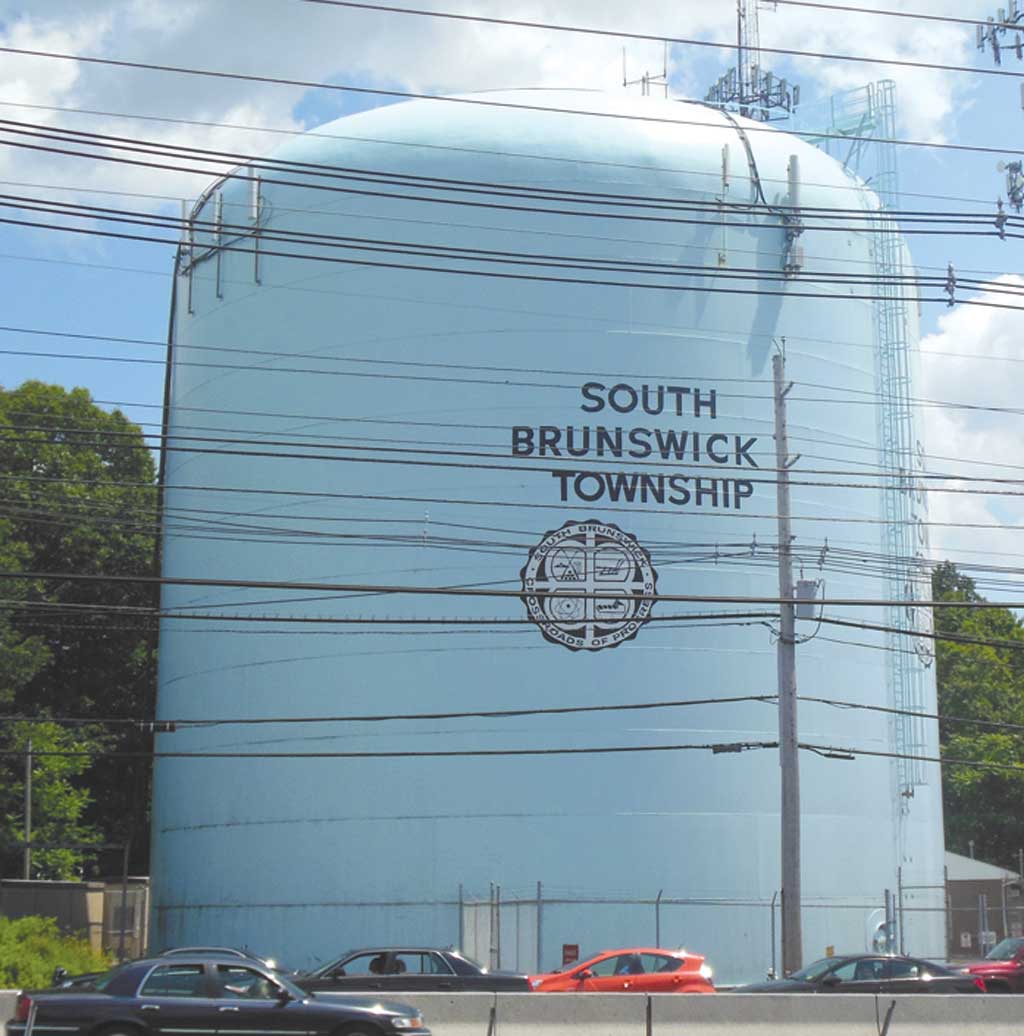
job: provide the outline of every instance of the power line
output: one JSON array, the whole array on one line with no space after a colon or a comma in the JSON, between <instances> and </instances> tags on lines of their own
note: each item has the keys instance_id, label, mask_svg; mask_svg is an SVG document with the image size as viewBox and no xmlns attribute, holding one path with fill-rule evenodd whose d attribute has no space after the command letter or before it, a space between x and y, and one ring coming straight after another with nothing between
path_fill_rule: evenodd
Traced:
<instances>
[{"instance_id":1,"label":"power line","mask_svg":"<svg viewBox=\"0 0 1024 1036\"><path fill-rule=\"evenodd\" d=\"M456 428L460 429L508 431L507 426L479 424L460 422L438 422L341 416L337 414L302 414L283 412L215 409L176 404L175 408L178 412L213 414L236 417L257 417L278 420L297 420L336 424L369 424L398 425L404 427ZM1024 471L1024 465L965 458L961 456L951 457L928 453L928 460L957 461L977 466ZM100 405L149 409L161 409L160 404L131 401L97 399L96 403ZM827 443L837 448L850 450L861 449L877 454L877 446L872 443L858 444L843 440ZM796 441L829 442L818 433L811 441L807 437L791 436ZM934 472L934 477L967 478L967 476L942 475ZM118 341L104 336L97 336L102 340ZM977 476L986 482L990 479ZM641 374L622 377L645 376ZM34 332L30 329L25 329L29 334ZM55 332L58 337L65 333ZM849 346L856 343L841 343Z\"/></svg>"},{"instance_id":2,"label":"power line","mask_svg":"<svg viewBox=\"0 0 1024 1036\"><path fill-rule=\"evenodd\" d=\"M283 725L341 723L377 723L466 719L501 719L544 716L656 710L726 705L754 702L768 704L777 701L777 693L762 693L701 698L591 705L398 713L356 713L296 716L181 718L163 718L156 721L139 717L107 716L60 716L0 715L0 723L131 726L152 727L154 723L168 729L178 730L233 726ZM843 710L864 711L932 720L943 723L976 726L988 729L1024 732L1024 724L1020 724L896 708L817 696L798 695L800 701L825 705Z\"/></svg>"},{"instance_id":3,"label":"power line","mask_svg":"<svg viewBox=\"0 0 1024 1036\"><path fill-rule=\"evenodd\" d=\"M502 109L578 115L618 120L709 127L705 122L606 112L597 112L559 107L402 91L323 82L130 61L23 48L0 47L0 53L6 53L123 68L241 81L417 100L425 100ZM847 134L797 131L791 135L815 139L836 139L847 143L866 142L921 147L931 149L1004 155L1020 153L1019 149L886 138L862 137ZM963 71L977 74L1021 78L1024 74L1000 68L976 68L892 59L865 59L877 63L898 66L928 68L946 71ZM788 52L770 48L761 48L764 53L787 53L837 60L861 60L833 54L810 52ZM736 44L712 44L694 40L668 39L674 42L734 49ZM779 132L772 127L752 125L744 127L744 132ZM734 133L730 126L722 125L722 130ZM608 33L621 37L623 32ZM665 42L664 37L656 37L659 42Z\"/></svg>"},{"instance_id":4,"label":"power line","mask_svg":"<svg viewBox=\"0 0 1024 1036\"><path fill-rule=\"evenodd\" d=\"M775 225L726 218L721 207L712 202L658 203L632 200L627 197L618 202L602 201L597 203L615 207L602 211L517 205L495 201L475 201L462 197L435 197L431 195L401 193L263 176L260 183L279 186L293 186L354 196L521 213L646 223L658 223L739 228L763 229ZM825 214L840 220L861 220L861 224L835 225L805 222L806 231L875 234L891 233L897 225L903 235L927 236L950 235L1016 239L1022 235L1000 231L995 215L980 213L908 212L891 214L886 210L868 210L861 212L841 208L822 207L809 213L809 219ZM1 140L8 147L112 163L173 171L216 178L220 182L227 180L253 181L253 172L204 169L77 150L69 147L51 147L19 141ZM164 215L142 216L128 210L120 210L130 213L117 221L173 229L202 223ZM61 215L82 215L64 210L75 208L97 212L114 211L68 202L43 203L32 199L17 207ZM526 196L510 187L507 191L433 186L419 183L403 183L400 179L394 186L447 192L470 191L515 199ZM530 196L541 202L569 204L589 203L587 198L578 199L554 190L543 194L539 189ZM623 207L667 210L671 212L705 212L709 218L703 219L673 215L649 215L617 211ZM762 208L753 203L736 206L735 211L756 215L761 213L782 219L782 210L777 206ZM300 236L306 244L322 235L260 229L260 236L291 234ZM237 236L252 236L255 228L251 225L225 229L238 231ZM950 229L921 226L917 223L949 224ZM261 164L254 161L243 170L260 168ZM972 281L962 277L957 283L970 285ZM42 137L46 140L61 142L61 137ZM934 277L935 283L944 283L945 277ZM972 225L989 229L964 230ZM142 150L116 145L119 150ZM325 178L328 174L318 172L310 174ZM111 218L96 215L90 217L97 220ZM164 157L165 152L146 152ZM217 227L208 223L212 233ZM271 167L287 172L285 167Z\"/></svg>"},{"instance_id":5,"label":"power line","mask_svg":"<svg viewBox=\"0 0 1024 1036\"><path fill-rule=\"evenodd\" d=\"M632 754L696 751L709 751L717 755L778 748L778 743L770 741L744 741L731 743L675 744L659 745L492 749L300 752L242 751L194 751L54 750L33 750L33 757L75 758L164 759L257 759L302 760L309 759L334 760L341 759L530 757L549 756ZM842 746L800 743L799 748L829 758L854 759L858 756L913 760L947 766L961 766L987 770L1024 772L1024 765L871 750ZM24 758L24 750L1 750L1 758Z\"/></svg>"},{"instance_id":6,"label":"power line","mask_svg":"<svg viewBox=\"0 0 1024 1036\"><path fill-rule=\"evenodd\" d=\"M961 24L973 27L984 23L985 19L974 19L945 15L887 9L818 2L814 0L772 0L773 3L797 7L810 8L827 11L834 11L909 19L915 21L928 21L951 24Z\"/></svg>"},{"instance_id":7,"label":"power line","mask_svg":"<svg viewBox=\"0 0 1024 1036\"><path fill-rule=\"evenodd\" d=\"M634 207L705 212L718 216L725 210L739 213L762 212L800 212L802 216L826 214L847 220L863 220L866 224L895 223L899 217L911 221L917 218L940 221L979 220L989 226L994 218L990 211L964 212L937 210L903 210L883 208L870 212L839 206L792 205L786 201L775 204L673 197L665 195L631 194L563 187L548 187L525 183L486 181L456 177L431 176L412 172L313 162L189 146L14 120L0 119L0 128L9 133L65 143L79 144L190 161L211 159L230 166L232 172L244 165L249 174L238 178L250 180L252 171L261 170L291 174L307 174L324 179L373 183L442 191L600 204L616 208ZM1004 225L1021 225L1024 217L1008 216ZM863 232L871 232L872 226L866 226ZM194 171L181 166L180 171Z\"/></svg>"},{"instance_id":8,"label":"power line","mask_svg":"<svg viewBox=\"0 0 1024 1036\"><path fill-rule=\"evenodd\" d=\"M722 288L577 277L556 277L548 275L432 266L310 253L283 252L271 249L260 249L260 255L345 265L507 280L580 285L586 286L636 288L681 292L719 293L737 295L775 296L829 299L833 301L880 301L883 296L862 293L808 292L761 289ZM172 239L26 220L0 218L0 223L111 239L134 241L177 247L179 242ZM885 296L890 301L924 302L948 304L949 299L945 295L928 298L916 294L911 296ZM1018 310L1024 307L973 300L962 300L958 304L996 309ZM217 246L217 252L251 254L249 249L223 244Z\"/></svg>"},{"instance_id":9,"label":"power line","mask_svg":"<svg viewBox=\"0 0 1024 1036\"><path fill-rule=\"evenodd\" d=\"M740 45L734 42L705 41L691 38L639 33L622 30L608 30L572 25L500 18L411 8L346 0L302 0L307 3L325 6L373 11L384 13L419 16L506 26L680 45L736 50ZM989 72L994 70L954 65L923 62L906 59L884 58L761 46L743 47L754 53L816 58L838 61L888 65L915 68L965 72ZM864 13L886 13L862 8L847 8ZM807 6L830 7L823 4L807 4ZM965 21L974 26L978 21Z\"/></svg>"},{"instance_id":10,"label":"power line","mask_svg":"<svg viewBox=\"0 0 1024 1036\"><path fill-rule=\"evenodd\" d=\"M498 471L531 472L567 478L565 465L582 459L587 462L586 473L599 477L627 477L638 468L691 473L689 477L699 480L704 473L709 477L738 477L753 486L773 486L778 481L770 476L779 470L754 466L750 469L711 464L694 464L680 459L644 460L624 456L596 458L563 457L560 463L540 456L522 456L507 463L485 463L480 458L506 459L509 454L472 450L442 450L417 446L384 446L353 443L347 444L299 443L307 452L255 448L248 439L226 437L147 433L139 432L142 438L160 439L161 447L171 452L216 456L246 456L276 459L392 464L427 467ZM1024 488L1012 489L971 486L927 485L923 480L917 491L928 494L1015 497L1024 497ZM791 485L804 488L857 489L875 492L885 488L884 484L871 482L831 481L809 478L791 478ZM90 440L83 434L62 444L67 448L89 450L110 445L102 435ZM994 482L1020 485L1022 480L935 475L930 478L940 481ZM36 445L43 441L35 437L0 435L0 442L15 445ZM626 499L637 494L636 486L628 481L608 494ZM262 447L293 446L292 442L263 437L258 441ZM147 451L151 448L144 443L119 443L121 450ZM885 473L853 472L852 477L886 478ZM615 470L616 463L628 469L625 475ZM196 446L181 445L196 442L218 445ZM850 475L846 473L825 470L822 474ZM450 459L422 459L431 455ZM923 525L945 525L924 520ZM232 444L246 449L226 449ZM815 474L817 469L807 469L806 474Z\"/></svg>"},{"instance_id":11,"label":"power line","mask_svg":"<svg viewBox=\"0 0 1024 1036\"><path fill-rule=\"evenodd\" d=\"M1011 723L1007 722L925 712L852 702L812 696L801 695L800 700L844 709L876 712L884 714L908 716L916 718L934 720L941 723L969 725L995 730L1003 730L1024 733L1024 724ZM1019 646L1024 648L1024 641Z\"/></svg>"},{"instance_id":12,"label":"power line","mask_svg":"<svg viewBox=\"0 0 1024 1036\"><path fill-rule=\"evenodd\" d=\"M252 752L182 751L132 751L110 750L89 751L33 750L33 757L151 759L170 758L238 759L313 759L460 758L524 756L528 757L547 756L625 754L684 751L738 751L751 749L778 747L774 742L743 742L741 748L734 745L723 746L718 743L627 746L601 746L548 748L388 751L292 752L256 751ZM26 753L22 750L1 750L0 757L23 758Z\"/></svg>"},{"instance_id":13,"label":"power line","mask_svg":"<svg viewBox=\"0 0 1024 1036\"><path fill-rule=\"evenodd\" d=\"M645 171L680 172L717 180L720 174L698 169L676 166L656 166L554 155L470 147L323 132L321 128L299 130L287 128L169 117L67 106L33 104L25 102L0 101L0 106L137 121L220 129L241 130L254 133L382 145L430 152L434 151L528 159L532 161L590 166L618 169L641 169ZM41 187L85 193L118 195L179 203L182 198L78 186L42 185L13 181L0 181L13 186ZM900 196L973 204L990 205L990 199L936 194L901 190ZM804 181L805 186L821 188L837 192L863 193L863 187L853 184L841 184ZM761 175L762 183L788 184L787 179Z\"/></svg>"},{"instance_id":14,"label":"power line","mask_svg":"<svg viewBox=\"0 0 1024 1036\"><path fill-rule=\"evenodd\" d=\"M173 725L177 729L234 725L298 724L303 723L377 723L399 721L431 721L456 719L513 718L532 716L562 715L651 710L774 700L774 694L764 694L665 701L612 704L462 711L374 714L352 714L299 717L236 717L195 720L185 719L165 719L157 722ZM0 722L27 722L34 723L57 722L73 724L135 724L152 722L148 720L119 717L63 717L59 718L0 715Z\"/></svg>"},{"instance_id":15,"label":"power line","mask_svg":"<svg viewBox=\"0 0 1024 1036\"><path fill-rule=\"evenodd\" d=\"M358 493L325 492L235 488L191 485L186 487L190 493L199 491L288 495L298 497L307 496L328 499L344 499L411 504L428 504L507 509L511 505L507 500ZM721 511L716 514L701 509L685 512L691 517L757 520L776 517L772 514L756 512ZM576 504L567 502L549 503L517 501L514 505L517 509L540 510L593 510L594 503ZM1004 523L923 521L911 524L929 527L1015 529L1024 527ZM609 504L601 506L604 512L618 514L665 514L663 509L640 506L621 507ZM874 526L887 524L885 519L832 515L826 518L830 523ZM257 451L235 451L219 450L217 455L259 455ZM794 515L794 521L822 521L822 516ZM0 481L25 480L25 476L0 475ZM372 463L373 458L351 458L357 461ZM185 449L178 452L211 452ZM97 485L110 485L102 480L97 480ZM182 487L171 484L168 488L178 489ZM85 483L89 480L67 480ZM383 459L375 463L389 463ZM463 468L468 465L452 465Z\"/></svg>"},{"instance_id":16,"label":"power line","mask_svg":"<svg viewBox=\"0 0 1024 1036\"><path fill-rule=\"evenodd\" d=\"M317 592L429 596L454 596L521 599L523 591L461 587L406 586L288 581L221 579L193 577L58 572L0 572L0 580L39 580L73 582L96 582L116 584L145 584L199 587L220 587L236 589L282 589ZM821 606L850 607L880 607L892 605L926 608L965 608L969 610L1024 609L1024 601L993 602L985 600L967 602L940 600L896 600L849 598L817 598L816 603ZM710 595L687 595L654 593L633 595L638 599L651 600L655 602L764 605L777 606L790 601L777 597ZM573 597L581 599L620 599L620 594L573 590ZM533 589L530 594L539 598L561 595ZM926 635L916 632L901 630L912 635Z\"/></svg>"}]
</instances>

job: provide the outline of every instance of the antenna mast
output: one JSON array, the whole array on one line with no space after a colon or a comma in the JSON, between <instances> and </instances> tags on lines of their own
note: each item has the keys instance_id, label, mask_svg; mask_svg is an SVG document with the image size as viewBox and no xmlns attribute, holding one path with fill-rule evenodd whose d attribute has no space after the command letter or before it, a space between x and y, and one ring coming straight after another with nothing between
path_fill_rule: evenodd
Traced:
<instances>
[{"instance_id":1,"label":"antenna mast","mask_svg":"<svg viewBox=\"0 0 1024 1036\"><path fill-rule=\"evenodd\" d=\"M791 114L799 103L799 87L762 69L760 65L759 0L737 0L737 37L736 64L709 89L704 100L713 105L737 109L742 116L767 122Z\"/></svg>"}]
</instances>

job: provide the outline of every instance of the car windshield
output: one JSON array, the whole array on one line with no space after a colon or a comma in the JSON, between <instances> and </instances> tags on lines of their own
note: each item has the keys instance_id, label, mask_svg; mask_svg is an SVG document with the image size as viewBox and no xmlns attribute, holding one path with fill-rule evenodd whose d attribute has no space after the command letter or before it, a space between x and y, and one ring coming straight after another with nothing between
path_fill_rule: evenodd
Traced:
<instances>
[{"instance_id":1,"label":"car windshield","mask_svg":"<svg viewBox=\"0 0 1024 1036\"><path fill-rule=\"evenodd\" d=\"M840 959L834 958L825 958L815 962L798 971L792 973L786 977L793 980L800 981L815 981L822 977L827 972L840 963Z\"/></svg>"},{"instance_id":2,"label":"car windshield","mask_svg":"<svg viewBox=\"0 0 1024 1036\"><path fill-rule=\"evenodd\" d=\"M316 968L312 971L307 971L302 974L318 976L327 974L333 971L355 951L349 950L344 953L340 956Z\"/></svg>"},{"instance_id":3,"label":"car windshield","mask_svg":"<svg viewBox=\"0 0 1024 1036\"><path fill-rule=\"evenodd\" d=\"M124 970L124 965L113 968L114 969L90 978L79 986L80 989L103 991L117 974Z\"/></svg>"},{"instance_id":4,"label":"car windshield","mask_svg":"<svg viewBox=\"0 0 1024 1036\"><path fill-rule=\"evenodd\" d=\"M1024 938L1007 938L1000 942L986 955L986 959L993 960L1011 960L1024 946Z\"/></svg>"},{"instance_id":5,"label":"car windshield","mask_svg":"<svg viewBox=\"0 0 1024 1036\"><path fill-rule=\"evenodd\" d=\"M279 973L274 972L273 977L274 981L286 990L291 997L295 1000L303 1000L308 998L310 994L302 990L297 986L287 977Z\"/></svg>"}]
</instances>

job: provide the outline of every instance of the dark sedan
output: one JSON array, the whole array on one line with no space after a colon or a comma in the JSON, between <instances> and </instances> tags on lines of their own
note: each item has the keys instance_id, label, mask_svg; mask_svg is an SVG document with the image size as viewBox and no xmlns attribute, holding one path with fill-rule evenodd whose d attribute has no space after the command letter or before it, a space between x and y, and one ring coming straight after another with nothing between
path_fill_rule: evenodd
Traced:
<instances>
[{"instance_id":1,"label":"dark sedan","mask_svg":"<svg viewBox=\"0 0 1024 1036\"><path fill-rule=\"evenodd\" d=\"M861 954L826 958L815 962L783 979L735 987L734 993L872 993L876 994L919 993L957 994L985 992L984 983L931 962L904 956L894 956Z\"/></svg>"},{"instance_id":2,"label":"dark sedan","mask_svg":"<svg viewBox=\"0 0 1024 1036\"><path fill-rule=\"evenodd\" d=\"M454 950L410 947L388 947L384 948L354 950L314 971L303 973L294 978L295 983L305 990L316 993L366 990L409 993L432 991L530 991L527 975L488 970Z\"/></svg>"},{"instance_id":3,"label":"dark sedan","mask_svg":"<svg viewBox=\"0 0 1024 1036\"><path fill-rule=\"evenodd\" d=\"M293 1033L314 1036L390 1036L401 1033L429 1036L420 1012L406 1005L365 997L317 999L293 985L288 979L248 960L176 956L130 962L95 979L90 986L23 994L18 998L15 1019L8 1023L8 1036L23 1036L28 1029L33 1036L172 1036L250 1036L254 1033L282 1036Z\"/></svg>"},{"instance_id":4,"label":"dark sedan","mask_svg":"<svg viewBox=\"0 0 1024 1036\"><path fill-rule=\"evenodd\" d=\"M291 970L278 964L273 958L264 957L248 951L232 947L214 946L194 946L168 949L154 955L162 957L220 957L242 959L260 966L277 974L288 976L294 975ZM75 975L71 975L62 967L57 967L53 973L52 986L62 989L86 987L91 985L106 972L93 972Z\"/></svg>"}]
</instances>

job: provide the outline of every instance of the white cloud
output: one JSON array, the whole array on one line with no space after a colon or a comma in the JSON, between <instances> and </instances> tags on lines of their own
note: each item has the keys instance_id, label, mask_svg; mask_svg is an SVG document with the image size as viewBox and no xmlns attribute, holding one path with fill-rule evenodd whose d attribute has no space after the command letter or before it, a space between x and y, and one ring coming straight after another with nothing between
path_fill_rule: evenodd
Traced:
<instances>
[{"instance_id":1,"label":"white cloud","mask_svg":"<svg viewBox=\"0 0 1024 1036\"><path fill-rule=\"evenodd\" d=\"M1024 369L1024 312L959 305L939 320L939 331L921 340L923 374L921 395L924 399L999 408L1020 408L1019 386ZM931 472L998 478L1024 478L1020 446L1024 417L980 409L924 407L919 411ZM930 518L937 522L1024 525L1024 498L1009 496L933 493L930 499ZM1021 555L1021 532L1005 529L936 528L932 529L932 554L938 558L997 553ZM987 291L975 297L977 301L1018 305L1019 300ZM1024 278L1009 274L994 281L993 286L1012 286L1024 291ZM967 489L980 487L952 480L942 483L949 488ZM1015 491L1013 485L992 488Z\"/></svg>"},{"instance_id":2,"label":"white cloud","mask_svg":"<svg viewBox=\"0 0 1024 1036\"><path fill-rule=\"evenodd\" d=\"M10 46L305 80L395 85L414 91L458 91L527 86L621 89L622 39L370 12L280 0L246 0L246 4L171 0L38 0L19 14L0 1L0 43ZM7 55L0 70L0 100L222 122L246 121L256 126L295 128L294 111L305 91L301 88L133 70ZM897 21L795 7L761 13L761 40L767 46L962 63L974 47L969 27ZM497 6L483 0L448 0L443 10L729 42L735 37L732 2L681 4L676 0L647 0L641 5L623 5L620 0L522 0ZM891 74L900 84L904 133L938 139L949 133L951 114L963 103L966 79L941 73L799 58L792 60L806 87L847 88ZM148 122L93 122L68 114L0 108L0 114L88 129L241 150L271 144L238 131L175 127ZM158 193L195 194L195 182L168 175L141 174L8 153L0 159L0 176L18 169L49 181L55 171L75 183L137 187L143 180ZM709 64L724 68L732 59L732 51L677 47L673 53L673 86L703 97ZM626 41L630 75L661 69L662 47L656 42ZM958 0L935 0L934 13L963 12ZM777 69L784 59L764 61Z\"/></svg>"}]
</instances>

